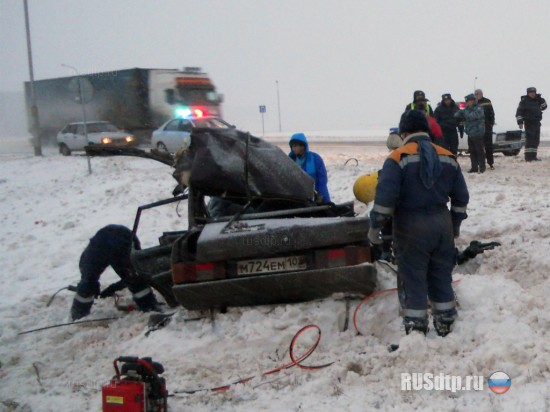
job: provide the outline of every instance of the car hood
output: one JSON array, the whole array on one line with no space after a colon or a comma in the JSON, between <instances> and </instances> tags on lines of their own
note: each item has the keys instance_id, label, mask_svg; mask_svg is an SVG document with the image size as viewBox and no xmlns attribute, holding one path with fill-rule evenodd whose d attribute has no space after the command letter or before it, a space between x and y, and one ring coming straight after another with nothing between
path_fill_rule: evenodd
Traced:
<instances>
[{"instance_id":1,"label":"car hood","mask_svg":"<svg viewBox=\"0 0 550 412\"><path fill-rule=\"evenodd\" d=\"M185 184L210 196L221 196L229 198L294 200L298 202L311 202L314 198L314 180L307 174L279 148L261 139L235 129L196 129L192 132L190 149L176 157L174 176L177 178L188 171L191 177Z\"/></svg>"}]
</instances>

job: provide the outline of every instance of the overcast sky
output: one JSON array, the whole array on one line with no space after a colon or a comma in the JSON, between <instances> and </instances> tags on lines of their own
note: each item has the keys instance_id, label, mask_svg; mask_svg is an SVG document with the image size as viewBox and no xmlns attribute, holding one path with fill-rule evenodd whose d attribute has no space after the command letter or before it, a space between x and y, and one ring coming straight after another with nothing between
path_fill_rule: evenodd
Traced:
<instances>
[{"instance_id":1,"label":"overcast sky","mask_svg":"<svg viewBox=\"0 0 550 412\"><path fill-rule=\"evenodd\" d=\"M548 20L550 16L550 1L510 0L477 1L410 0L203 0L199 1L91 0L29 0L35 79L73 75L62 63L75 66L82 74L130 68L182 68L186 66L199 66L210 75L218 90L225 95L224 118L246 130L262 130L258 105L266 105L265 132L278 131L277 80L279 84L282 132L314 130L358 130L396 125L407 102L411 101L414 89L422 89L435 107L443 93L450 92L457 101L479 86L493 102L498 129L515 128L515 109L526 88L534 85L545 97L550 97L550 65ZM22 0L0 0L0 91L21 91L23 82L29 78Z\"/></svg>"}]
</instances>

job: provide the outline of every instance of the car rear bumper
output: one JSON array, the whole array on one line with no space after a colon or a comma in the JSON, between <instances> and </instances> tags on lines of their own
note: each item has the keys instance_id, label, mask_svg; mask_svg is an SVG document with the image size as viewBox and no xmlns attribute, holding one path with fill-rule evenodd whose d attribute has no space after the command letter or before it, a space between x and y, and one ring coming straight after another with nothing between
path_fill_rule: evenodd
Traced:
<instances>
[{"instance_id":1,"label":"car rear bumper","mask_svg":"<svg viewBox=\"0 0 550 412\"><path fill-rule=\"evenodd\" d=\"M504 143L495 142L493 145L493 153L502 152L514 152L519 150L523 147L524 143L523 141L519 141L515 142L502 142Z\"/></svg>"},{"instance_id":2,"label":"car rear bumper","mask_svg":"<svg viewBox=\"0 0 550 412\"><path fill-rule=\"evenodd\" d=\"M374 264L364 263L359 265L313 270L261 275L193 283L174 285L172 291L179 303L188 310L199 310L232 306L247 306L301 302L328 297L335 293L343 293L364 296L374 292L377 282L377 276Z\"/></svg>"}]
</instances>

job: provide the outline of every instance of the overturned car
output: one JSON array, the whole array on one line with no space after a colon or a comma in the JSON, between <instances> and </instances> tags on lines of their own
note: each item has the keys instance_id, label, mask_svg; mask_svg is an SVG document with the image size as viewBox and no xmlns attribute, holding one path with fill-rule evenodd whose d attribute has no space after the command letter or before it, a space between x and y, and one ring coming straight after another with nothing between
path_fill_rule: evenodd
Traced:
<instances>
[{"instance_id":1,"label":"overturned car","mask_svg":"<svg viewBox=\"0 0 550 412\"><path fill-rule=\"evenodd\" d=\"M314 181L279 148L265 141L235 129L219 130L205 128L193 130L190 146L180 149L174 158L175 176L182 193L172 198L139 207L132 232L138 235L143 212L149 209L184 200L188 201L188 226L186 230L165 232L159 237L159 244L141 249L132 248L131 257L135 275L143 278L162 295L170 306L182 306L190 310L223 309L227 307L298 302L327 297L335 293L367 295L375 291L377 276L366 234L369 228L369 218L355 216L352 202L341 204L315 202ZM167 155L157 158L134 149L132 153L113 148L119 153L154 158L168 164Z\"/></svg>"}]
</instances>

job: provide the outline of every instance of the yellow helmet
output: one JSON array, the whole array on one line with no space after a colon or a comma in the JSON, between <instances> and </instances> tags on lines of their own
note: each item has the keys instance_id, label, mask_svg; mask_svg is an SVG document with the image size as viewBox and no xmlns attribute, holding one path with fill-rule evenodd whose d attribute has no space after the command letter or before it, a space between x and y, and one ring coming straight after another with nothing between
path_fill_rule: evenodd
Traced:
<instances>
[{"instance_id":1,"label":"yellow helmet","mask_svg":"<svg viewBox=\"0 0 550 412\"><path fill-rule=\"evenodd\" d=\"M354 184L353 188L353 192L357 200L367 204L374 200L376 188L378 180L378 172L375 172L358 177Z\"/></svg>"}]
</instances>

